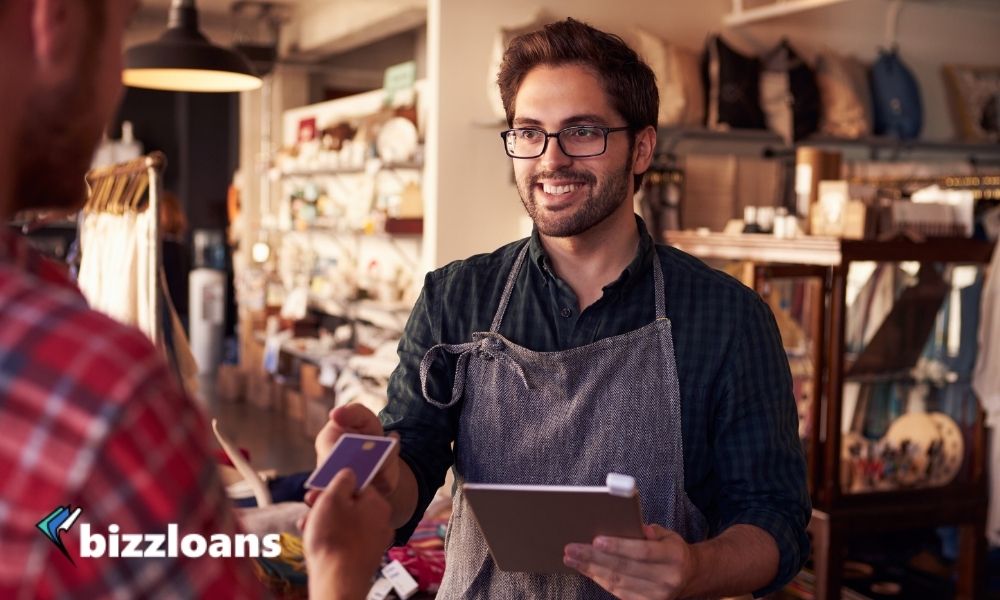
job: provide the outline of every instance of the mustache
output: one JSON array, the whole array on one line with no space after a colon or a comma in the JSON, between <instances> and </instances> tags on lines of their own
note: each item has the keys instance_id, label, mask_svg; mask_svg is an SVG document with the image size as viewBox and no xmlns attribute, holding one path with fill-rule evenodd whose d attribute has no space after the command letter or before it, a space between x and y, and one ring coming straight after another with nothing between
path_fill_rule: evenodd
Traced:
<instances>
[{"instance_id":1,"label":"mustache","mask_svg":"<svg viewBox=\"0 0 1000 600\"><path fill-rule=\"evenodd\" d=\"M569 169L563 169L554 171L544 171L531 176L528 181L530 186L536 185L543 179L564 179L578 181L587 184L592 184L596 183L596 177L591 173L584 171L576 171Z\"/></svg>"}]
</instances>

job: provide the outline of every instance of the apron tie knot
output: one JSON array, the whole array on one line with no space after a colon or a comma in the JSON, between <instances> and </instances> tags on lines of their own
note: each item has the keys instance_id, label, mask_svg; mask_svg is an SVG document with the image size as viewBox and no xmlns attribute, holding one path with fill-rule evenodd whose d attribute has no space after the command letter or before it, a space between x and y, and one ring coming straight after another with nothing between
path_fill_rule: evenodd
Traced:
<instances>
[{"instance_id":1,"label":"apron tie knot","mask_svg":"<svg viewBox=\"0 0 1000 600\"><path fill-rule=\"evenodd\" d=\"M470 356L489 362L495 360L504 364L517 374L526 389L530 389L526 376L520 364L506 352L506 345L503 340L491 335L474 334L475 341L459 344L437 344L428 350L421 361L420 370L421 389L424 399L433 406L440 408L449 408L456 405L461 399L464 393L464 387ZM447 403L440 402L431 397L427 388L428 377L431 367L438 358L448 354L458 355L451 397Z\"/></svg>"}]
</instances>

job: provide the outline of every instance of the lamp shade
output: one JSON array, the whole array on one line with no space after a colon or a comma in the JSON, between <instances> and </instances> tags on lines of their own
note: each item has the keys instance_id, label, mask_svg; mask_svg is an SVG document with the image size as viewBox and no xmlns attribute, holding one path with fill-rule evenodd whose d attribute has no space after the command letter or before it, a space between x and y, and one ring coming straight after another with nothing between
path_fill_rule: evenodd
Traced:
<instances>
[{"instance_id":1,"label":"lamp shade","mask_svg":"<svg viewBox=\"0 0 1000 600\"><path fill-rule=\"evenodd\" d=\"M161 90L193 92L232 92L252 90L260 87L262 82L245 58L234 51L213 44L199 31L197 11L192 0L173 0L167 30L155 41L135 46L126 51L123 83L128 86Z\"/></svg>"}]
</instances>

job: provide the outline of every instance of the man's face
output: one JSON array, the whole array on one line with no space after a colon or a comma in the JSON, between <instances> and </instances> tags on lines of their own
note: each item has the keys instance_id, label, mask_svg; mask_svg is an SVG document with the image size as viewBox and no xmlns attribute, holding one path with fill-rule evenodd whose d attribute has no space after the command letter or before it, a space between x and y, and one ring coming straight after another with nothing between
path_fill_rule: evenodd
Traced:
<instances>
[{"instance_id":1,"label":"man's face","mask_svg":"<svg viewBox=\"0 0 1000 600\"><path fill-rule=\"evenodd\" d=\"M516 183L524 206L541 234L553 237L566 237L581 234L604 220L630 198L633 165L628 132L609 133L605 154L584 158L568 158L560 148L555 138L550 138L545 153L536 159L513 159ZM625 121L611 106L599 81L593 72L579 65L541 66L532 69L524 78L515 99L513 128L536 127L552 134L565 127L577 125L595 125L607 127L625 127Z\"/></svg>"},{"instance_id":2,"label":"man's face","mask_svg":"<svg viewBox=\"0 0 1000 600\"><path fill-rule=\"evenodd\" d=\"M85 199L84 176L89 168L94 151L104 129L114 114L121 96L122 38L127 23L135 9L136 0L76 0L70 7L72 23L62 33L73 50L52 60L30 93L29 107L18 136L15 182L13 201L16 209L37 208L74 209L80 207ZM104 32L95 32L89 25L85 3L105 2Z\"/></svg>"}]
</instances>

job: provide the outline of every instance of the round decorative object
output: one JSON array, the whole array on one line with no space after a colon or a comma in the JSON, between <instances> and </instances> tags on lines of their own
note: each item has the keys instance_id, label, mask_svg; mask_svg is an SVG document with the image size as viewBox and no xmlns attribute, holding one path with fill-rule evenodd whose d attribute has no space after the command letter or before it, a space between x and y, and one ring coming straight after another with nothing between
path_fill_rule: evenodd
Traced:
<instances>
[{"instance_id":1,"label":"round decorative object","mask_svg":"<svg viewBox=\"0 0 1000 600\"><path fill-rule=\"evenodd\" d=\"M939 433L940 446L931 455L931 467L929 475L929 484L933 486L941 486L950 483L958 474L962 465L964 454L964 438L961 430L956 422L946 414L939 412L929 414L937 426Z\"/></svg>"},{"instance_id":2,"label":"round decorative object","mask_svg":"<svg viewBox=\"0 0 1000 600\"><path fill-rule=\"evenodd\" d=\"M387 163L407 162L413 159L418 147L418 132L413 122L406 118L400 117L395 117L385 122L381 127L376 139L376 150L380 158Z\"/></svg>"},{"instance_id":3,"label":"round decorative object","mask_svg":"<svg viewBox=\"0 0 1000 600\"><path fill-rule=\"evenodd\" d=\"M895 452L896 456L891 465L892 478L901 486L910 486L925 483L929 464L928 450L939 438L938 426L928 413L913 412L902 415L893 421L883 439Z\"/></svg>"}]
</instances>

